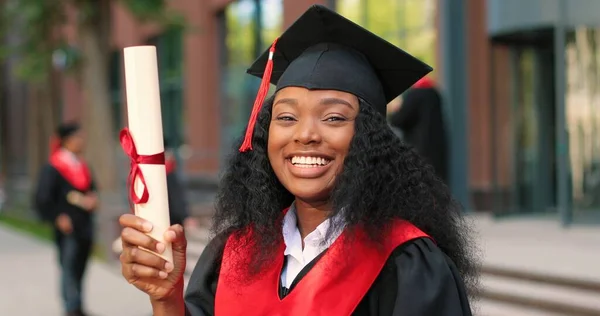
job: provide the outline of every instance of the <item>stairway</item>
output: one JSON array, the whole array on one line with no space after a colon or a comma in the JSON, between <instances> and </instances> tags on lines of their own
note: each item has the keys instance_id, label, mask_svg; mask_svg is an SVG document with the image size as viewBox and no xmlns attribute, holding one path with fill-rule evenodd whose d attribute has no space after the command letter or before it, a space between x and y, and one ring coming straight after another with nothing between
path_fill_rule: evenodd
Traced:
<instances>
[{"instance_id":1,"label":"stairway","mask_svg":"<svg viewBox=\"0 0 600 316\"><path fill-rule=\"evenodd\" d=\"M204 227L203 227L202 223L199 229L188 230L186 233L187 241L187 258L186 271L184 275L185 282L186 288L189 280L198 260L204 249L208 243L209 239L209 232L208 227Z\"/></svg>"},{"instance_id":2,"label":"stairway","mask_svg":"<svg viewBox=\"0 0 600 316\"><path fill-rule=\"evenodd\" d=\"M562 315L567 316L600 316L600 282L572 279L497 267L483 266L481 278L482 287L481 300L476 304L478 313L475 315L490 316L501 316L505 315L515 316L519 315L528 316L540 315L555 316Z\"/></svg>"}]
</instances>

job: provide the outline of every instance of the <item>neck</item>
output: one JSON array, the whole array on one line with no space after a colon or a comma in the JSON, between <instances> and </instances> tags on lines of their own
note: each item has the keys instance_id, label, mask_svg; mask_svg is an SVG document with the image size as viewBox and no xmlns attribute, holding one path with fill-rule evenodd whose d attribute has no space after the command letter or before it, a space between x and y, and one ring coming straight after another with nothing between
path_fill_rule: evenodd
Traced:
<instances>
[{"instance_id":1,"label":"neck","mask_svg":"<svg viewBox=\"0 0 600 316\"><path fill-rule=\"evenodd\" d=\"M80 158L79 152L76 151L71 149L71 148L64 146L66 147L62 147L62 150L65 150L69 152L75 156L75 157Z\"/></svg>"},{"instance_id":2,"label":"neck","mask_svg":"<svg viewBox=\"0 0 600 316\"><path fill-rule=\"evenodd\" d=\"M314 231L317 227L326 220L328 216L331 211L331 206L329 202L315 203L309 203L296 199L295 204L297 215L298 228L301 234L302 240L309 234Z\"/></svg>"}]
</instances>

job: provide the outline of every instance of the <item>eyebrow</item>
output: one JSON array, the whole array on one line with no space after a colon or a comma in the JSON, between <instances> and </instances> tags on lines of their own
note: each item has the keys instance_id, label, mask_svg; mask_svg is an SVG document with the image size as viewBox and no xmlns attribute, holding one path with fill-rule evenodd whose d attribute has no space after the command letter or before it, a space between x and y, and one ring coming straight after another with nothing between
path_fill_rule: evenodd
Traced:
<instances>
[{"instance_id":1,"label":"eyebrow","mask_svg":"<svg viewBox=\"0 0 600 316\"><path fill-rule=\"evenodd\" d=\"M319 104L323 105L327 105L340 104L347 106L352 109L354 109L354 108L351 103L345 100L338 98L323 98L319 100ZM286 104L296 106L298 105L298 101L296 99L290 98L282 98L277 101L274 105L281 104L279 103Z\"/></svg>"},{"instance_id":2,"label":"eyebrow","mask_svg":"<svg viewBox=\"0 0 600 316\"><path fill-rule=\"evenodd\" d=\"M322 98L319 103L322 105L327 105L340 104L345 105L352 109L354 109L354 107L347 101L342 99L336 98Z\"/></svg>"}]
</instances>

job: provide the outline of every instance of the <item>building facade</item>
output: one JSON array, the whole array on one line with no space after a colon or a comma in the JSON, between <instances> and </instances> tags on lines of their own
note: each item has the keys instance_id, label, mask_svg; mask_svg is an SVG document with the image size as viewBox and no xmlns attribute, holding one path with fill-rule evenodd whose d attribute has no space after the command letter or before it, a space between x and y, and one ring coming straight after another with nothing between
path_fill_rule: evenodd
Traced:
<instances>
[{"instance_id":1,"label":"building facade","mask_svg":"<svg viewBox=\"0 0 600 316\"><path fill-rule=\"evenodd\" d=\"M113 29L110 74L113 115L118 129L126 124L122 53L123 47L146 44L156 45L158 49L165 136L176 145L187 144L181 152L185 162L184 174L192 181L215 183L229 153L244 130L260 80L245 74L246 67L288 26L314 2L327 5L434 66L433 76L439 83L443 93L451 140L451 188L467 210L492 211L499 215L532 214L561 214L563 224L598 217L600 206L600 91L600 18L592 12L600 12L600 2L593 0L568 1L562 0L323 0L216 0L209 1L179 0L170 2L172 7L183 13L192 28L183 32L139 25L118 5L113 8ZM63 119L76 119L81 115L82 91L74 79L66 77L63 82ZM12 120L10 130L19 128L18 120ZM67 35L74 40L76 35L67 27Z\"/></svg>"},{"instance_id":2,"label":"building facade","mask_svg":"<svg viewBox=\"0 0 600 316\"><path fill-rule=\"evenodd\" d=\"M288 25L312 3L326 4L326 1L290 0L220 0L206 1L181 0L170 2L172 8L183 14L190 27L186 30L164 30L149 26L139 25L119 4L113 7L113 25L110 79L113 113L118 130L126 124L126 114L123 72L122 49L128 46L149 44L157 47L159 62L159 71L164 132L167 139L177 146L185 144L185 173L189 179L215 182L222 166L236 139L243 131L260 81L245 74L245 69L261 51L265 49L284 27ZM63 106L64 119L77 119L81 114L82 97L80 88L74 78L65 78L63 86L64 101Z\"/></svg>"},{"instance_id":3,"label":"building facade","mask_svg":"<svg viewBox=\"0 0 600 316\"><path fill-rule=\"evenodd\" d=\"M598 130L600 119L600 52L598 48L600 17L591 13L600 10L600 1L536 0L520 1L516 0L449 0L438 2L442 27L464 15L465 24L451 34L440 29L440 58L445 61L460 60L455 51L445 46L455 43L463 43L467 62L456 62L464 69L448 67L448 63L442 63L441 67L447 81L464 81L465 102L459 103L460 98L451 98L450 111L464 107L465 117L459 120L467 123L466 138L452 138L454 143L463 141L467 146L468 167L466 173L472 208L492 210L497 215L543 214L558 217L565 226L573 222L589 222L600 218L600 175L598 167L600 160L600 141ZM446 96L456 93L446 89ZM445 73L447 68L451 68L452 74Z\"/></svg>"}]
</instances>

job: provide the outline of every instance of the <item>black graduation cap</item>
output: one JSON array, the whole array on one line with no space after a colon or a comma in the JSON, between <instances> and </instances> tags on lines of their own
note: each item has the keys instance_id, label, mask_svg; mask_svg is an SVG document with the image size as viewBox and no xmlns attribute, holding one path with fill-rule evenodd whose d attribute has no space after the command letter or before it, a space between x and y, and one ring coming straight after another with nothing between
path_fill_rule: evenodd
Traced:
<instances>
[{"instance_id":1,"label":"black graduation cap","mask_svg":"<svg viewBox=\"0 0 600 316\"><path fill-rule=\"evenodd\" d=\"M244 142L239 151L245 151L251 149L252 130L259 110L268 91L269 83L275 84L278 90L291 86L296 86L310 89L337 90L351 93L361 98L385 116L387 104L432 70L432 68L404 51L326 7L319 5L313 5L276 40L272 47L261 55L248 70L249 74L262 78L263 81L256 100Z\"/></svg>"},{"instance_id":2,"label":"black graduation cap","mask_svg":"<svg viewBox=\"0 0 600 316\"><path fill-rule=\"evenodd\" d=\"M78 123L72 122L66 122L68 123L63 123L59 125L56 131L56 133L59 139L62 140L74 134L80 129L80 125Z\"/></svg>"}]
</instances>

